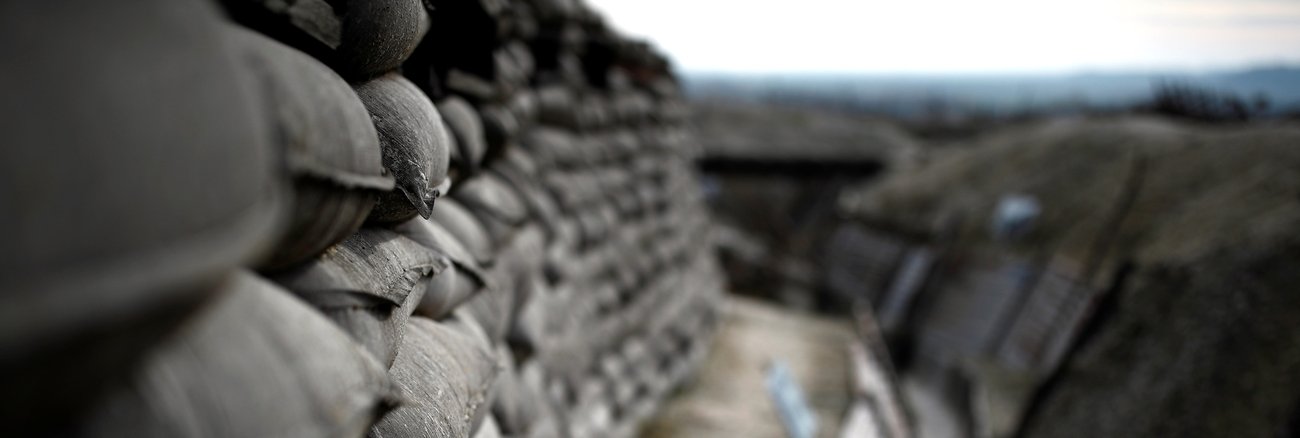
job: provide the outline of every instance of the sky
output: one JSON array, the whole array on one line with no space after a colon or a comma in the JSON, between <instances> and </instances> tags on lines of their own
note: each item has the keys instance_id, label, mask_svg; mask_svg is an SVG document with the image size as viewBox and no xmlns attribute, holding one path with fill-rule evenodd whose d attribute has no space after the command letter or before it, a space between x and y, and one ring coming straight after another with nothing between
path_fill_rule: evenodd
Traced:
<instances>
[{"instance_id":1,"label":"sky","mask_svg":"<svg viewBox=\"0 0 1300 438\"><path fill-rule=\"evenodd\" d=\"M621 31L651 40L671 56L679 69L690 72L766 73L868 73L901 74L1120 72L1131 71L1202 71L1237 68L1263 64L1300 63L1300 0L748 0L587 0Z\"/></svg>"}]
</instances>

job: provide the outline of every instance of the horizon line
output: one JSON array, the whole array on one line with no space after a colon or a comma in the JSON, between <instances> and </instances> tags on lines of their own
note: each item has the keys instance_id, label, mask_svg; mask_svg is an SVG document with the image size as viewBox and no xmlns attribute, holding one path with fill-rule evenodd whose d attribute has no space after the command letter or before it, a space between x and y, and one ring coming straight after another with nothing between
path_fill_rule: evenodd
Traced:
<instances>
[{"instance_id":1,"label":"horizon line","mask_svg":"<svg viewBox=\"0 0 1300 438\"><path fill-rule=\"evenodd\" d=\"M1175 66L1157 67L1107 68L1088 68L1049 70L964 71L959 70L949 71L884 71L864 70L856 71L824 70L754 71L714 69L697 69L677 68L678 74L688 77L693 76L804 77L866 76L879 77L951 77L955 76L976 77L1036 76L1047 77L1105 75L1118 76L1122 75L1145 76L1172 75L1209 75L1281 69L1300 71L1300 61L1270 61L1242 65L1211 67L1181 67Z\"/></svg>"}]
</instances>

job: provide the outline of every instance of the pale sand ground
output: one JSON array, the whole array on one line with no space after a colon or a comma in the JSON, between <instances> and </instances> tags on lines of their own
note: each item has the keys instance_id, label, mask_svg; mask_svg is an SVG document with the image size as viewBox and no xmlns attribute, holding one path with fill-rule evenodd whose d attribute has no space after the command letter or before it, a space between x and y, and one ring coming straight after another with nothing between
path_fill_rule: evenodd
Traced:
<instances>
[{"instance_id":1,"label":"pale sand ground","mask_svg":"<svg viewBox=\"0 0 1300 438\"><path fill-rule=\"evenodd\" d=\"M644 430L643 437L724 437L785 438L785 433L764 383L764 368L771 360L780 359L789 366L817 417L819 437L836 437L849 402L850 381L846 343L854 338L849 322L802 314L750 299L732 296L724 313L724 319L708 357L691 382L665 404L659 415L650 421Z\"/></svg>"}]
</instances>

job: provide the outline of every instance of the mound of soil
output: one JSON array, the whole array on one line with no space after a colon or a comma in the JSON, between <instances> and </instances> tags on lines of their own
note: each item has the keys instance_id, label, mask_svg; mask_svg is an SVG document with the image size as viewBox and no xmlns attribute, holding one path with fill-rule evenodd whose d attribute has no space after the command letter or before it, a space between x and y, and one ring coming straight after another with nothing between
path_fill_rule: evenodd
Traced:
<instances>
[{"instance_id":1,"label":"mound of soil","mask_svg":"<svg viewBox=\"0 0 1300 438\"><path fill-rule=\"evenodd\" d=\"M1158 119L1130 119L1057 121L987 136L967 147L950 149L923 167L898 173L841 199L842 207L852 215L878 227L925 238L950 238L967 247L993 246L988 220L1003 194L1028 194L1038 199L1043 211L1033 230L1010 249L1028 254L1055 254L1112 267L1126 265L1131 268L1063 367L1040 389L1021 436L1295 436L1300 422L1300 306L1300 184L1300 127L1284 125L1215 127L1181 125Z\"/></svg>"}]
</instances>

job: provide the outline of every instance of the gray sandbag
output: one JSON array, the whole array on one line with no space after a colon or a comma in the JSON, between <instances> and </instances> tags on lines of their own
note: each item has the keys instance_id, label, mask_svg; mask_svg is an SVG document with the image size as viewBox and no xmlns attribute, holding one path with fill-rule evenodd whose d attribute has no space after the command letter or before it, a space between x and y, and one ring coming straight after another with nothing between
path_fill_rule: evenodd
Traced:
<instances>
[{"instance_id":1,"label":"gray sandbag","mask_svg":"<svg viewBox=\"0 0 1300 438\"><path fill-rule=\"evenodd\" d=\"M245 51L249 66L261 80L261 87L288 173L293 177L294 200L287 230L261 268L267 270L281 270L306 261L355 232L370 212L378 194L393 190L393 179L385 175L378 138L366 108L349 85L329 68L305 54L255 32L232 26L230 32L233 42Z\"/></svg>"},{"instance_id":2,"label":"gray sandbag","mask_svg":"<svg viewBox=\"0 0 1300 438\"><path fill-rule=\"evenodd\" d=\"M473 436L476 438L502 438L503 436L502 432L499 427L497 422L491 417L487 417L477 432Z\"/></svg>"},{"instance_id":3,"label":"gray sandbag","mask_svg":"<svg viewBox=\"0 0 1300 438\"><path fill-rule=\"evenodd\" d=\"M536 61L527 43L523 40L514 40L504 44L504 50L514 59L514 63L522 72L525 77L533 75L536 70Z\"/></svg>"},{"instance_id":4,"label":"gray sandbag","mask_svg":"<svg viewBox=\"0 0 1300 438\"><path fill-rule=\"evenodd\" d=\"M455 237L483 268L489 268L494 264L498 249L488 232L475 216L454 199L444 199L434 211L430 219L443 227Z\"/></svg>"},{"instance_id":5,"label":"gray sandbag","mask_svg":"<svg viewBox=\"0 0 1300 438\"><path fill-rule=\"evenodd\" d=\"M488 332L494 343L503 341L515 322L522 302L530 292L529 279L541 274L542 262L540 256L544 251L544 236L538 227L525 227L502 248L498 261L488 272L493 288L477 296L467 303L467 308Z\"/></svg>"},{"instance_id":6,"label":"gray sandbag","mask_svg":"<svg viewBox=\"0 0 1300 438\"><path fill-rule=\"evenodd\" d=\"M453 266L432 280L416 308L416 314L437 320L441 320L462 304L491 287L487 276L481 269L475 257L447 229L432 221L420 218L415 218L392 229L427 248L434 249L447 256Z\"/></svg>"},{"instance_id":7,"label":"gray sandbag","mask_svg":"<svg viewBox=\"0 0 1300 438\"><path fill-rule=\"evenodd\" d=\"M299 49L307 51L315 56L332 57L331 53L339 47L342 30L342 22L328 0L223 0L222 3L230 17L236 22L253 28Z\"/></svg>"},{"instance_id":8,"label":"gray sandbag","mask_svg":"<svg viewBox=\"0 0 1300 438\"><path fill-rule=\"evenodd\" d=\"M149 358L129 386L108 396L86 419L80 434L86 436L179 437L358 437L398 401L397 389L377 360L324 317L273 284L249 274L239 274L232 277L220 296Z\"/></svg>"},{"instance_id":9,"label":"gray sandbag","mask_svg":"<svg viewBox=\"0 0 1300 438\"><path fill-rule=\"evenodd\" d=\"M691 118L691 109L683 100L673 100L660 101L657 109L649 114L652 120L663 124L678 125L685 123Z\"/></svg>"},{"instance_id":10,"label":"gray sandbag","mask_svg":"<svg viewBox=\"0 0 1300 438\"><path fill-rule=\"evenodd\" d=\"M616 94L611 102L611 106L614 117L622 123L635 126L650 121L650 117L657 109L656 105L653 99L646 93L638 91L627 91Z\"/></svg>"},{"instance_id":11,"label":"gray sandbag","mask_svg":"<svg viewBox=\"0 0 1300 438\"><path fill-rule=\"evenodd\" d=\"M512 322L510 318L512 309L514 305L514 285L513 278L504 278L501 270L495 270L496 275L492 277L494 288L476 295L463 306L483 327L494 344L497 344L504 340L506 334Z\"/></svg>"},{"instance_id":12,"label":"gray sandbag","mask_svg":"<svg viewBox=\"0 0 1300 438\"><path fill-rule=\"evenodd\" d=\"M521 147L527 151L540 168L549 168L572 161L567 156L575 154L569 151L574 148L575 138L571 133L560 129L545 127L539 127L526 131L520 141Z\"/></svg>"},{"instance_id":13,"label":"gray sandbag","mask_svg":"<svg viewBox=\"0 0 1300 438\"><path fill-rule=\"evenodd\" d=\"M385 364L391 366L401 345L407 320L414 311L433 280L446 274L452 264L442 255L392 230L363 228L313 262L274 276L275 280L320 310L341 326Z\"/></svg>"},{"instance_id":14,"label":"gray sandbag","mask_svg":"<svg viewBox=\"0 0 1300 438\"><path fill-rule=\"evenodd\" d=\"M512 96L507 104L508 108L519 122L522 130L525 130L532 127L537 122L538 105L536 93L529 89L525 89Z\"/></svg>"},{"instance_id":15,"label":"gray sandbag","mask_svg":"<svg viewBox=\"0 0 1300 438\"><path fill-rule=\"evenodd\" d=\"M525 358L544 348L548 337L547 314L548 307L555 298L544 275L538 273L525 278L520 287L531 289L525 296L521 296L518 305L519 309L514 318L507 334L507 342Z\"/></svg>"},{"instance_id":16,"label":"gray sandbag","mask_svg":"<svg viewBox=\"0 0 1300 438\"><path fill-rule=\"evenodd\" d=\"M471 433L477 433L478 430L491 415L491 410L499 391L498 379L502 371L500 367L500 359L496 357L497 350L492 347L492 342L482 324L477 321L467 308L457 308L451 317L440 322L462 333L472 335L474 342L483 349L492 353L495 366L495 374L485 397L477 403L469 418L472 426Z\"/></svg>"},{"instance_id":17,"label":"gray sandbag","mask_svg":"<svg viewBox=\"0 0 1300 438\"><path fill-rule=\"evenodd\" d=\"M536 0L531 2L538 18L547 21L567 20L576 15L578 0Z\"/></svg>"},{"instance_id":18,"label":"gray sandbag","mask_svg":"<svg viewBox=\"0 0 1300 438\"><path fill-rule=\"evenodd\" d=\"M584 126L585 122L579 119L584 115L577 108L577 99L571 88L558 85L539 87L536 92L537 104L537 117L540 122L574 130Z\"/></svg>"},{"instance_id":19,"label":"gray sandbag","mask_svg":"<svg viewBox=\"0 0 1300 438\"><path fill-rule=\"evenodd\" d=\"M463 99L455 96L451 96L444 99L437 104L437 108L455 139L459 149L452 154L453 159L451 165L459 171L462 177L476 174L485 155L487 149L482 122L473 106Z\"/></svg>"},{"instance_id":20,"label":"gray sandbag","mask_svg":"<svg viewBox=\"0 0 1300 438\"><path fill-rule=\"evenodd\" d=\"M393 224L403 222L418 215L428 219L435 200L446 191L450 138L438 112L428 97L407 79L393 72L358 85L355 90L369 112L377 131L382 152L383 165L396 180L396 190L382 195L369 218L372 223Z\"/></svg>"},{"instance_id":21,"label":"gray sandbag","mask_svg":"<svg viewBox=\"0 0 1300 438\"><path fill-rule=\"evenodd\" d=\"M472 421L488 408L488 397L498 373L493 353L473 332L463 325L438 323L427 319L417 317L410 320L408 332L397 360L391 370L391 374L407 398L406 403L386 416L370 430L372 438L428 436L435 437L466 437L471 435L477 425Z\"/></svg>"},{"instance_id":22,"label":"gray sandbag","mask_svg":"<svg viewBox=\"0 0 1300 438\"><path fill-rule=\"evenodd\" d=\"M422 0L348 0L342 14L341 40L337 50L337 68L346 76L355 80L371 78L397 69L412 53L429 30L430 18Z\"/></svg>"},{"instance_id":23,"label":"gray sandbag","mask_svg":"<svg viewBox=\"0 0 1300 438\"><path fill-rule=\"evenodd\" d=\"M499 163L495 166L494 171L508 187L518 194L521 201L525 206L531 222L541 227L545 238L548 242L553 241L558 233L558 227L561 217L560 211L555 199L544 187L539 174L540 168L527 152L518 148L510 148L505 154Z\"/></svg>"},{"instance_id":24,"label":"gray sandbag","mask_svg":"<svg viewBox=\"0 0 1300 438\"><path fill-rule=\"evenodd\" d=\"M672 100L680 100L682 96L681 89L676 82L670 75L651 79L645 87L653 96L657 101Z\"/></svg>"},{"instance_id":25,"label":"gray sandbag","mask_svg":"<svg viewBox=\"0 0 1300 438\"><path fill-rule=\"evenodd\" d=\"M485 138L487 143L489 156L499 154L500 150L514 143L521 131L520 123L510 108L504 105L488 105L480 108L480 115L484 125Z\"/></svg>"},{"instance_id":26,"label":"gray sandbag","mask_svg":"<svg viewBox=\"0 0 1300 438\"><path fill-rule=\"evenodd\" d=\"M641 140L634 131L625 129L619 129L611 132L606 138L612 148L616 150L619 158L632 157L641 150ZM627 172L626 168L619 168L620 171Z\"/></svg>"},{"instance_id":27,"label":"gray sandbag","mask_svg":"<svg viewBox=\"0 0 1300 438\"><path fill-rule=\"evenodd\" d=\"M529 437L550 437L557 438L568 435L564 432L564 423L555 404L545 393L545 372L537 361L525 361L516 368L515 395L516 421L508 426L505 417L497 417L504 433L510 436ZM501 396L505 397L507 393L503 391Z\"/></svg>"},{"instance_id":28,"label":"gray sandbag","mask_svg":"<svg viewBox=\"0 0 1300 438\"><path fill-rule=\"evenodd\" d=\"M515 367L515 361L510 349L504 345L499 345L497 349L498 367L501 371L497 378L496 393L491 410L492 416L503 434L510 436L519 436L526 432L536 419L536 409L531 398L524 387Z\"/></svg>"},{"instance_id":29,"label":"gray sandbag","mask_svg":"<svg viewBox=\"0 0 1300 438\"><path fill-rule=\"evenodd\" d=\"M489 80L479 76L457 69L452 69L446 73L446 88L455 94L467 97L477 102L482 102L498 100L500 97L498 88Z\"/></svg>"},{"instance_id":30,"label":"gray sandbag","mask_svg":"<svg viewBox=\"0 0 1300 438\"><path fill-rule=\"evenodd\" d=\"M501 19L503 31L501 33L502 36L517 38L521 40L531 40L537 37L540 30L540 26L536 17L530 4L522 2L513 2L511 6L503 11Z\"/></svg>"},{"instance_id":31,"label":"gray sandbag","mask_svg":"<svg viewBox=\"0 0 1300 438\"><path fill-rule=\"evenodd\" d=\"M523 59L507 48L499 48L492 54L495 67L495 83L498 95L503 96L511 96L528 86L530 72L524 63L532 59Z\"/></svg>"},{"instance_id":32,"label":"gray sandbag","mask_svg":"<svg viewBox=\"0 0 1300 438\"><path fill-rule=\"evenodd\" d=\"M484 227L496 246L500 248L528 218L528 209L515 190L494 173L488 172L467 181L458 187L451 196L473 214Z\"/></svg>"},{"instance_id":33,"label":"gray sandbag","mask_svg":"<svg viewBox=\"0 0 1300 438\"><path fill-rule=\"evenodd\" d=\"M147 0L127 3L80 1L0 3L0 58L12 64L0 76L9 87L0 103L0 125L5 135L0 151L0 228L7 233L0 250L0 385L5 391L0 421L7 428L57 426L109 384L125 375L141 353L197 307L226 272L255 258L276 235L287 190L277 177L271 133L252 78L223 33L223 24L210 2L195 0Z\"/></svg>"}]
</instances>

